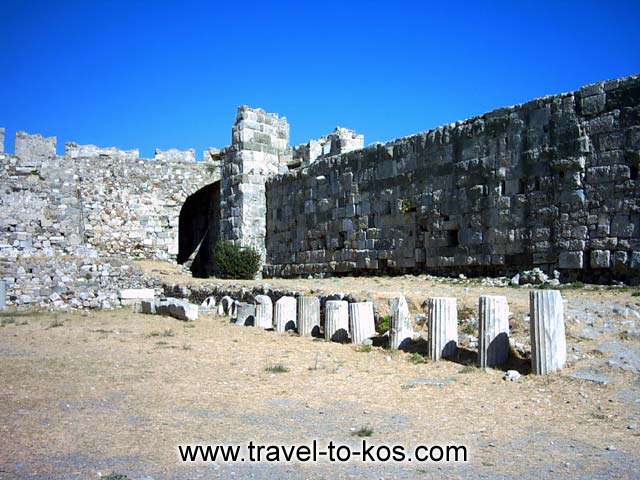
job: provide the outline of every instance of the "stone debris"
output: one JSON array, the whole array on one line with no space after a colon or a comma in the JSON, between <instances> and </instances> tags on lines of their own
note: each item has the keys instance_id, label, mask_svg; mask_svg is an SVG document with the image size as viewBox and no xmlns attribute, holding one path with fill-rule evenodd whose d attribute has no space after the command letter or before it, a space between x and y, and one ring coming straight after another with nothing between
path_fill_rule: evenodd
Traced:
<instances>
[{"instance_id":1,"label":"stone debris","mask_svg":"<svg viewBox=\"0 0 640 480\"><path fill-rule=\"evenodd\" d=\"M166 316L170 316L179 320L190 321L194 321L198 319L198 306L183 299L171 298L163 298L161 299L151 299L140 301L140 312L147 314L154 314Z\"/></svg>"},{"instance_id":2,"label":"stone debris","mask_svg":"<svg viewBox=\"0 0 640 480\"><path fill-rule=\"evenodd\" d=\"M504 375L503 378L504 380L514 382L514 381L518 381L521 377L521 375L518 371L514 370L507 370Z\"/></svg>"}]
</instances>

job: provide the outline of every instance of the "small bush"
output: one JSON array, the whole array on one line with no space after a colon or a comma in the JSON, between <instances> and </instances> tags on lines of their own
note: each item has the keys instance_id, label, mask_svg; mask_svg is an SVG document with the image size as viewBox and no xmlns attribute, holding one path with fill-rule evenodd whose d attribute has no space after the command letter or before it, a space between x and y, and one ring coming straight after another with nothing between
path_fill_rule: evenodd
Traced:
<instances>
[{"instance_id":1,"label":"small bush","mask_svg":"<svg viewBox=\"0 0 640 480\"><path fill-rule=\"evenodd\" d=\"M636 291L632 293L631 296L634 297L640 297L640 291Z\"/></svg>"},{"instance_id":2,"label":"small bush","mask_svg":"<svg viewBox=\"0 0 640 480\"><path fill-rule=\"evenodd\" d=\"M388 315L382 317L376 326L376 329L377 333L382 334L390 330L391 317L392 316Z\"/></svg>"},{"instance_id":3,"label":"small bush","mask_svg":"<svg viewBox=\"0 0 640 480\"><path fill-rule=\"evenodd\" d=\"M265 368L265 371L271 373L285 373L289 371L289 369L285 366L281 364L273 364L275 365L270 365Z\"/></svg>"},{"instance_id":4,"label":"small bush","mask_svg":"<svg viewBox=\"0 0 640 480\"><path fill-rule=\"evenodd\" d=\"M356 351L364 353L368 353L372 351L372 346L370 345L361 345L356 348Z\"/></svg>"},{"instance_id":5,"label":"small bush","mask_svg":"<svg viewBox=\"0 0 640 480\"><path fill-rule=\"evenodd\" d=\"M261 257L257 250L252 247L243 247L227 242L219 242L215 247L213 256L214 264L214 272L217 277L228 279L254 279L261 266Z\"/></svg>"},{"instance_id":6,"label":"small bush","mask_svg":"<svg viewBox=\"0 0 640 480\"><path fill-rule=\"evenodd\" d=\"M415 352L414 353L413 352L409 358L409 362L416 364L421 364L426 363L424 356L419 353Z\"/></svg>"},{"instance_id":7,"label":"small bush","mask_svg":"<svg viewBox=\"0 0 640 480\"><path fill-rule=\"evenodd\" d=\"M353 432L352 435L354 436L363 437L367 437L371 436L374 432L373 428L369 426L366 426L362 427L358 430Z\"/></svg>"}]
</instances>

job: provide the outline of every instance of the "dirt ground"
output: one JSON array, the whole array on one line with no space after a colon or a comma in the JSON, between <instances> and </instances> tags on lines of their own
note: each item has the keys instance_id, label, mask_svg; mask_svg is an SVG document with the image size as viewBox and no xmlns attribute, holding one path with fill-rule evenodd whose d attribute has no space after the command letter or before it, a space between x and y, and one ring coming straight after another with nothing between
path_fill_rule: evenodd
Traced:
<instances>
[{"instance_id":1,"label":"dirt ground","mask_svg":"<svg viewBox=\"0 0 640 480\"><path fill-rule=\"evenodd\" d=\"M191 324L164 317L137 314L126 308L110 312L30 313L0 313L0 478L96 478L117 472L133 479L196 478L541 478L640 478L640 298L632 292L586 288L565 291L569 362L567 369L544 378L524 374L518 382L505 381L501 370L484 371L452 361L414 364L409 353L392 353L379 347L363 353L354 347L230 324L227 318L206 315ZM254 463L184 465L178 461L177 444L303 443L317 439L322 446L332 441L358 446L362 440L352 434L365 426L372 430L367 440L376 444L466 445L468 463L438 463L366 464L356 460L346 464ZM274 287L322 291L367 292L377 301L403 292L412 300L415 311L427 296L444 294L458 297L462 306L475 307L479 293L506 294L513 312L512 328L525 339L529 290L454 284L410 277L309 280L265 280ZM150 265L156 275L184 280L179 273ZM283 366L286 371L273 373L273 366Z\"/></svg>"}]
</instances>

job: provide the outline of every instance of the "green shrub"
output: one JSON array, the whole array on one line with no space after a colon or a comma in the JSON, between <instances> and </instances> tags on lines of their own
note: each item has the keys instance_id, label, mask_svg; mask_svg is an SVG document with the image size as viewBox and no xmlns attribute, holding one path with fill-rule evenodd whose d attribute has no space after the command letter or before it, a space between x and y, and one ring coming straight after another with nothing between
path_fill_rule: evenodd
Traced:
<instances>
[{"instance_id":1,"label":"green shrub","mask_svg":"<svg viewBox=\"0 0 640 480\"><path fill-rule=\"evenodd\" d=\"M390 330L391 317L390 315L386 315L380 318L380 320L376 326L376 330L378 334L383 334L388 331Z\"/></svg>"},{"instance_id":2,"label":"green shrub","mask_svg":"<svg viewBox=\"0 0 640 480\"><path fill-rule=\"evenodd\" d=\"M229 279L254 279L261 266L261 260L260 255L257 250L251 247L241 247L228 242L220 242L215 246L213 257L215 267L214 272L217 277Z\"/></svg>"}]
</instances>

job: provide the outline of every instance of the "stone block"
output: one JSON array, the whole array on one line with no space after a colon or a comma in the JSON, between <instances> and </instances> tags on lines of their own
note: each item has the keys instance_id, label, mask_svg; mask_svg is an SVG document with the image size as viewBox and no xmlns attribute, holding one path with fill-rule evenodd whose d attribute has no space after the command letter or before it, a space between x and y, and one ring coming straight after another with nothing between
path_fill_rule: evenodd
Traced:
<instances>
[{"instance_id":1,"label":"stone block","mask_svg":"<svg viewBox=\"0 0 640 480\"><path fill-rule=\"evenodd\" d=\"M611 258L610 251L606 250L592 250L590 256L590 264L592 268L610 268Z\"/></svg>"},{"instance_id":2,"label":"stone block","mask_svg":"<svg viewBox=\"0 0 640 480\"><path fill-rule=\"evenodd\" d=\"M583 269L583 252L560 252L559 257L559 268L566 269Z\"/></svg>"},{"instance_id":3,"label":"stone block","mask_svg":"<svg viewBox=\"0 0 640 480\"><path fill-rule=\"evenodd\" d=\"M449 297L433 297L427 299L428 342L428 353L431 360L436 361L446 358L453 358L457 352L458 336L457 325L458 321L457 314L457 299Z\"/></svg>"},{"instance_id":4,"label":"stone block","mask_svg":"<svg viewBox=\"0 0 640 480\"><path fill-rule=\"evenodd\" d=\"M413 330L410 313L407 302L404 296L390 298L389 304L391 316L391 321L389 335L389 347L392 349L405 349L411 345L413 334Z\"/></svg>"},{"instance_id":5,"label":"stone block","mask_svg":"<svg viewBox=\"0 0 640 480\"><path fill-rule=\"evenodd\" d=\"M314 296L300 296L298 299L298 333L302 336L319 336L320 332L320 305L319 298Z\"/></svg>"},{"instance_id":6,"label":"stone block","mask_svg":"<svg viewBox=\"0 0 640 480\"><path fill-rule=\"evenodd\" d=\"M238 302L236 306L236 313L235 324L242 326L252 326L255 324L256 312L256 305L243 302Z\"/></svg>"},{"instance_id":7,"label":"stone block","mask_svg":"<svg viewBox=\"0 0 640 480\"><path fill-rule=\"evenodd\" d=\"M271 298L265 295L258 295L255 297L256 303L256 317L255 326L265 329L269 329L273 327L273 306Z\"/></svg>"},{"instance_id":8,"label":"stone block","mask_svg":"<svg viewBox=\"0 0 640 480\"><path fill-rule=\"evenodd\" d=\"M275 302L275 330L280 333L282 333L288 330L295 330L297 327L297 310L296 312L297 303L295 297L283 296Z\"/></svg>"}]
</instances>

